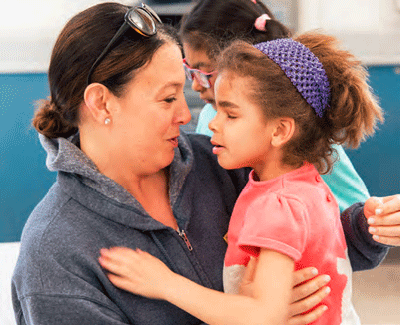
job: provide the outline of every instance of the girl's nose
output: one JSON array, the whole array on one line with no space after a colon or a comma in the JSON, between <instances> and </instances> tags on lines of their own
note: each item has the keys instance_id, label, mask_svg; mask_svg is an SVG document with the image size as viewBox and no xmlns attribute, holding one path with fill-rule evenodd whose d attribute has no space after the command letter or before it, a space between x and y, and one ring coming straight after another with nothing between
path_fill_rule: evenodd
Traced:
<instances>
[{"instance_id":1,"label":"girl's nose","mask_svg":"<svg viewBox=\"0 0 400 325\"><path fill-rule=\"evenodd\" d=\"M200 84L197 80L196 78L193 78L191 87L193 91L200 92L204 90L204 87L200 85Z\"/></svg>"},{"instance_id":2,"label":"girl's nose","mask_svg":"<svg viewBox=\"0 0 400 325\"><path fill-rule=\"evenodd\" d=\"M217 116L217 115L209 122L208 126L211 131L215 133L216 132L217 122L216 120Z\"/></svg>"}]
</instances>

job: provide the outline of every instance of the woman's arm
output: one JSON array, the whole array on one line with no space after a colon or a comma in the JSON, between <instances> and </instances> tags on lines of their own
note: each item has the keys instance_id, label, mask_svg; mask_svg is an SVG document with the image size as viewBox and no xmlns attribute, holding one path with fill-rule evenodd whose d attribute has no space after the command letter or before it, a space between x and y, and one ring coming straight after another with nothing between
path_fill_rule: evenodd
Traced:
<instances>
[{"instance_id":1,"label":"woman's arm","mask_svg":"<svg viewBox=\"0 0 400 325\"><path fill-rule=\"evenodd\" d=\"M277 252L265 249L261 250L254 276L253 296L249 296L225 294L214 290L203 287L171 271L159 260L147 253L118 247L110 250L102 250L100 261L101 265L113 273L109 275L110 281L116 286L133 293L142 295L149 298L166 300L198 318L208 324L285 324L288 320L288 312L291 295L294 261L287 256Z\"/></svg>"}]
</instances>

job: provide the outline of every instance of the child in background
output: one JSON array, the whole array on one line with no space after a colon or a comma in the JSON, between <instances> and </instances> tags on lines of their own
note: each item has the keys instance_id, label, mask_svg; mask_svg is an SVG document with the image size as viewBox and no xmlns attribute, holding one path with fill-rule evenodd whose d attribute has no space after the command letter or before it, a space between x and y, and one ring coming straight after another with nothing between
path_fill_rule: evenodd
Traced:
<instances>
[{"instance_id":1,"label":"child in background","mask_svg":"<svg viewBox=\"0 0 400 325\"><path fill-rule=\"evenodd\" d=\"M210 122L210 129L214 132L211 140L220 165L227 169L251 167L249 182L238 198L231 219L227 236L228 244L224 268L224 293L205 288L173 272L162 262L145 252L119 247L101 250L100 264L114 274L109 274L110 281L118 287L149 298L164 299L209 324L286 324L293 270L312 265L331 277L331 293L323 303L329 308L315 324L360 324L351 302L351 270L337 202L319 174L332 169L331 150L332 143L344 144L356 149L365 137L373 134L377 121L382 121L382 113L366 81L367 74L352 54L335 47L335 38L315 33L252 45L238 40L222 52L217 65L219 74L215 84L217 116ZM239 294L249 279L253 288L252 297ZM259 257L255 268L247 267L252 257Z\"/></svg>"}]
</instances>

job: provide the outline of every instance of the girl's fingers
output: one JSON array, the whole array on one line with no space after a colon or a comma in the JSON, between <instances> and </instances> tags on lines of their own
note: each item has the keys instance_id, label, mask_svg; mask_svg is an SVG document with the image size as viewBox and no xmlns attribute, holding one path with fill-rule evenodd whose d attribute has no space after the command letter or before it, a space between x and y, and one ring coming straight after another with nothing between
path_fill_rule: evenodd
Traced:
<instances>
[{"instance_id":1,"label":"girl's fingers","mask_svg":"<svg viewBox=\"0 0 400 325\"><path fill-rule=\"evenodd\" d=\"M325 311L327 310L327 306L322 305L317 308L311 312L303 315L298 315L290 318L288 324L289 325L305 325L313 322L322 316Z\"/></svg>"},{"instance_id":2,"label":"girl's fingers","mask_svg":"<svg viewBox=\"0 0 400 325\"><path fill-rule=\"evenodd\" d=\"M132 272L137 264L138 254L134 251L130 249L126 248L119 247L115 247L110 249L100 249L101 256L99 257L99 261L100 265L109 271L116 274L121 275L127 275Z\"/></svg>"},{"instance_id":3,"label":"girl's fingers","mask_svg":"<svg viewBox=\"0 0 400 325\"><path fill-rule=\"evenodd\" d=\"M113 260L106 257L100 256L98 260L99 260L99 262L102 267L110 272L121 275L121 265Z\"/></svg>"},{"instance_id":4,"label":"girl's fingers","mask_svg":"<svg viewBox=\"0 0 400 325\"><path fill-rule=\"evenodd\" d=\"M309 311L317 305L330 293L331 289L328 287L323 287L316 292L306 298L291 304L289 308L290 310L289 315L293 317L298 315L303 314Z\"/></svg>"},{"instance_id":5,"label":"girl's fingers","mask_svg":"<svg viewBox=\"0 0 400 325\"><path fill-rule=\"evenodd\" d=\"M112 284L117 287L121 289L135 293L135 287L133 283L129 280L125 278L121 277L117 275L112 274L108 274L107 276Z\"/></svg>"}]
</instances>

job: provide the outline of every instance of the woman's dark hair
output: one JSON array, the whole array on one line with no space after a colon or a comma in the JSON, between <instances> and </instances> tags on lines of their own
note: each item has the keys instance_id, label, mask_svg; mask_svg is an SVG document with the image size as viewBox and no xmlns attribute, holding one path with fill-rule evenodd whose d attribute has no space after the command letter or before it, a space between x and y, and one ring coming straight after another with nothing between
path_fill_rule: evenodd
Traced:
<instances>
[{"instance_id":1,"label":"woman's dark hair","mask_svg":"<svg viewBox=\"0 0 400 325\"><path fill-rule=\"evenodd\" d=\"M294 136L284 147L283 163L293 166L299 166L305 161L314 164L321 173L325 173L331 170L333 164L332 159L332 143L343 144L355 149L368 136L373 135L378 121L383 121L383 113L367 82L368 74L359 61L350 53L337 47L337 38L317 33L307 33L294 38L294 40L300 42L310 49L323 65L329 80L331 93L330 105L323 118L319 117L288 78L280 67L263 53L250 44L242 41L235 42L223 51L218 59L217 68L220 73L232 73L236 76L249 78L250 86L247 92L249 99L263 109L264 115L268 118L288 117L293 118L296 124L296 130Z\"/></svg>"},{"instance_id":2,"label":"woman's dark hair","mask_svg":"<svg viewBox=\"0 0 400 325\"><path fill-rule=\"evenodd\" d=\"M76 15L68 22L59 35L52 52L48 73L48 78L50 90L50 97L37 103L37 109L32 122L37 131L50 138L63 137L68 137L76 133L79 120L79 108L83 100L87 77L91 66L123 23L125 14L130 7L115 3L102 3L89 8ZM142 37L131 28L127 31L116 46L107 54L102 62L97 66L92 75L91 81L103 84L116 96L121 96L124 92L125 86L135 75L136 70L149 63L157 50L168 41L178 44L177 34L173 32L173 28L157 24L157 34L148 38Z\"/></svg>"},{"instance_id":3,"label":"woman's dark hair","mask_svg":"<svg viewBox=\"0 0 400 325\"><path fill-rule=\"evenodd\" d=\"M234 40L241 39L253 44L290 36L290 30L281 23L277 21L272 13L261 1L243 0L199 0L195 5L191 11L182 17L179 34L182 41L188 43L195 50L205 50L210 57L214 57ZM266 14L272 19L265 22L265 31L261 31L255 28L255 20L263 14Z\"/></svg>"}]
</instances>

